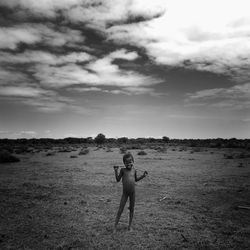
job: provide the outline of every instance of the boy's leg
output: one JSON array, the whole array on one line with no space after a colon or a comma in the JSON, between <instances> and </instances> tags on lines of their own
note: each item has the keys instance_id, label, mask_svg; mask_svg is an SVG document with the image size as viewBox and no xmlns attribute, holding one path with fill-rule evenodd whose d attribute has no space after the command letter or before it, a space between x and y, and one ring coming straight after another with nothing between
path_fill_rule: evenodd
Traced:
<instances>
[{"instance_id":1,"label":"boy's leg","mask_svg":"<svg viewBox=\"0 0 250 250\"><path fill-rule=\"evenodd\" d=\"M128 197L129 196L123 193L121 199L119 208L117 214L115 222L115 230L117 226L117 225L119 221L125 205L127 201Z\"/></svg>"},{"instance_id":2,"label":"boy's leg","mask_svg":"<svg viewBox=\"0 0 250 250\"><path fill-rule=\"evenodd\" d=\"M132 229L131 226L133 218L134 213L135 197L135 193L134 193L129 196L130 200L130 204L129 208L130 212L129 217L129 225L128 229L130 230Z\"/></svg>"}]
</instances>

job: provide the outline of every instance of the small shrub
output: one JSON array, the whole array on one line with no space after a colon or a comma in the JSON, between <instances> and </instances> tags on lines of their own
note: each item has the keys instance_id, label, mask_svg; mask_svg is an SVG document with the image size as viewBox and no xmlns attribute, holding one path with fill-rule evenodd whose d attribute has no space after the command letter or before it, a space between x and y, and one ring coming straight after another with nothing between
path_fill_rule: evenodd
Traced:
<instances>
[{"instance_id":1,"label":"small shrub","mask_svg":"<svg viewBox=\"0 0 250 250\"><path fill-rule=\"evenodd\" d=\"M79 155L87 155L89 153L89 149L82 149L79 153Z\"/></svg>"},{"instance_id":2,"label":"small shrub","mask_svg":"<svg viewBox=\"0 0 250 250\"><path fill-rule=\"evenodd\" d=\"M127 150L127 148L123 147L120 148L120 153L123 154L125 154Z\"/></svg>"},{"instance_id":3,"label":"small shrub","mask_svg":"<svg viewBox=\"0 0 250 250\"><path fill-rule=\"evenodd\" d=\"M143 151L140 151L136 154L139 155L147 155L147 153L146 152L142 150Z\"/></svg>"},{"instance_id":4,"label":"small shrub","mask_svg":"<svg viewBox=\"0 0 250 250\"><path fill-rule=\"evenodd\" d=\"M185 146L181 147L179 151L187 151L187 147L183 147Z\"/></svg>"},{"instance_id":5,"label":"small shrub","mask_svg":"<svg viewBox=\"0 0 250 250\"><path fill-rule=\"evenodd\" d=\"M132 150L141 149L142 148L140 144L134 144L132 145L128 145L126 146L127 150Z\"/></svg>"},{"instance_id":6,"label":"small shrub","mask_svg":"<svg viewBox=\"0 0 250 250\"><path fill-rule=\"evenodd\" d=\"M20 160L20 159L14 156L7 151L5 150L4 150L0 152L0 163L4 163L19 162Z\"/></svg>"},{"instance_id":7,"label":"small shrub","mask_svg":"<svg viewBox=\"0 0 250 250\"><path fill-rule=\"evenodd\" d=\"M234 159L233 155L230 155L224 154L224 158L227 159Z\"/></svg>"},{"instance_id":8,"label":"small shrub","mask_svg":"<svg viewBox=\"0 0 250 250\"><path fill-rule=\"evenodd\" d=\"M60 151L58 152L64 152L62 153L67 152L71 152L72 150L68 148L63 148L58 150Z\"/></svg>"},{"instance_id":9,"label":"small shrub","mask_svg":"<svg viewBox=\"0 0 250 250\"><path fill-rule=\"evenodd\" d=\"M239 163L238 166L239 168L244 167L243 163Z\"/></svg>"},{"instance_id":10,"label":"small shrub","mask_svg":"<svg viewBox=\"0 0 250 250\"><path fill-rule=\"evenodd\" d=\"M165 147L156 147L155 150L160 153L166 153L167 152L167 148Z\"/></svg>"},{"instance_id":11,"label":"small shrub","mask_svg":"<svg viewBox=\"0 0 250 250\"><path fill-rule=\"evenodd\" d=\"M70 158L77 158L79 156L75 155L71 155Z\"/></svg>"}]
</instances>

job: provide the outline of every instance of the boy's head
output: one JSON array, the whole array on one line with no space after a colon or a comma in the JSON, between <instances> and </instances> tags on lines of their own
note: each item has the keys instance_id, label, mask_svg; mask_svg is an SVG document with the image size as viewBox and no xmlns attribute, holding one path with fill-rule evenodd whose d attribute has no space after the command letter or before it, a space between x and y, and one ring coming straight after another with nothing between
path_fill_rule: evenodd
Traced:
<instances>
[{"instance_id":1,"label":"boy's head","mask_svg":"<svg viewBox=\"0 0 250 250\"><path fill-rule=\"evenodd\" d=\"M134 159L131 153L127 153L125 154L124 154L123 158L123 162L126 168L131 169L133 167Z\"/></svg>"}]
</instances>

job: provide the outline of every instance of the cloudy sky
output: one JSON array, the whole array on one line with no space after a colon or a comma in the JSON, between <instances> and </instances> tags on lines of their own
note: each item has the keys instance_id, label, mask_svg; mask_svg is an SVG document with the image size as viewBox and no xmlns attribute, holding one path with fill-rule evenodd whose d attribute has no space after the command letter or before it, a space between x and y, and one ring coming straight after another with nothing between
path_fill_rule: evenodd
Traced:
<instances>
[{"instance_id":1,"label":"cloudy sky","mask_svg":"<svg viewBox=\"0 0 250 250\"><path fill-rule=\"evenodd\" d=\"M101 132L108 137L157 137L168 136L172 138L250 138L250 0L85 0L0 0L0 138L21 138L46 137L61 138L71 136L81 137L94 136Z\"/></svg>"}]
</instances>

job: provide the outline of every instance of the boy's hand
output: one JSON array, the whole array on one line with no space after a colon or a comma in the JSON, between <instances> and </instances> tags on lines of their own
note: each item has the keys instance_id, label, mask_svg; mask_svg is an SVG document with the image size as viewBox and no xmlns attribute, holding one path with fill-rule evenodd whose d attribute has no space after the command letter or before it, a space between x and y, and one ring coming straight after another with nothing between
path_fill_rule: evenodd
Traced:
<instances>
[{"instance_id":1,"label":"boy's hand","mask_svg":"<svg viewBox=\"0 0 250 250\"><path fill-rule=\"evenodd\" d=\"M148 172L146 171L144 171L144 176L145 178L148 174Z\"/></svg>"},{"instance_id":2,"label":"boy's hand","mask_svg":"<svg viewBox=\"0 0 250 250\"><path fill-rule=\"evenodd\" d=\"M114 170L118 170L119 166L114 166L114 168L113 166Z\"/></svg>"}]
</instances>

